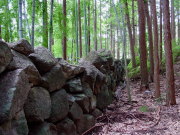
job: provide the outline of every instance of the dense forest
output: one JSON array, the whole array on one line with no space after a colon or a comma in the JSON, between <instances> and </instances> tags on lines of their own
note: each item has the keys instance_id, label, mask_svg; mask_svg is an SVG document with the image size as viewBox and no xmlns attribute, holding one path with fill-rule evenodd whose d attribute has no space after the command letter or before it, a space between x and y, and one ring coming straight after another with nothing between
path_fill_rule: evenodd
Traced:
<instances>
[{"instance_id":1,"label":"dense forest","mask_svg":"<svg viewBox=\"0 0 180 135\"><path fill-rule=\"evenodd\" d=\"M125 133L129 134L137 133L172 134L179 135L180 119L179 115L180 111L179 105L180 103L180 0L0 0L0 134L7 135L14 132L14 127L24 129L15 122L20 121L22 115L27 131L22 131L30 135L42 135L35 132L35 128L41 132L41 127L44 135L47 130L57 130L60 134L65 132L69 135L72 129L74 134L106 134ZM73 96L74 101L69 101L68 96ZM16 123L8 127L9 121ZM34 127L33 123L42 125ZM97 113L102 114L100 117L96 117ZM75 114L78 118L71 116ZM56 135L53 131L51 135ZM51 128L52 125L57 128ZM95 125L95 122L100 125Z\"/></svg>"}]
</instances>

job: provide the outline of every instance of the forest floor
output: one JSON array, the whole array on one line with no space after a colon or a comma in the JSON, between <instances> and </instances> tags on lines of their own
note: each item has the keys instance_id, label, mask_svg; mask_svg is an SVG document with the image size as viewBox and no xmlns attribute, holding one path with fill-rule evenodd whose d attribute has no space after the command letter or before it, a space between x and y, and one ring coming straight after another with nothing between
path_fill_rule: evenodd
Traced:
<instances>
[{"instance_id":1,"label":"forest floor","mask_svg":"<svg viewBox=\"0 0 180 135\"><path fill-rule=\"evenodd\" d=\"M139 92L140 80L133 81L132 80L130 84L132 97L132 104L129 103L127 97L126 89L122 90L119 87L116 92L122 96L117 100L115 102L108 106L103 115L97 118L97 122L95 126L83 135L180 135L180 56L174 66L175 72L175 77L176 97L177 105L167 107L165 104L166 86L165 74L160 75L161 98L155 101L153 97L154 89L153 83L150 84L150 90L145 92Z\"/></svg>"}]
</instances>

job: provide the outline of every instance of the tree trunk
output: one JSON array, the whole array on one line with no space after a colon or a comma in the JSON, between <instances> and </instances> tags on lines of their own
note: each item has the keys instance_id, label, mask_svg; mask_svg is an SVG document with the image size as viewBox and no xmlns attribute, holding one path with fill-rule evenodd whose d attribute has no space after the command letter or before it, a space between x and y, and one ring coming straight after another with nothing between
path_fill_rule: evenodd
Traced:
<instances>
[{"instance_id":1,"label":"tree trunk","mask_svg":"<svg viewBox=\"0 0 180 135\"><path fill-rule=\"evenodd\" d=\"M89 1L88 8L88 52L90 52L90 50L91 48L90 49L91 41L90 28L90 22L91 18L90 7L90 3Z\"/></svg>"},{"instance_id":2,"label":"tree trunk","mask_svg":"<svg viewBox=\"0 0 180 135\"><path fill-rule=\"evenodd\" d=\"M35 0L33 0L33 5L32 18L32 33L31 31L32 35L31 44L34 48L34 34L35 20L35 8L36 4L35 6Z\"/></svg>"},{"instance_id":3,"label":"tree trunk","mask_svg":"<svg viewBox=\"0 0 180 135\"><path fill-rule=\"evenodd\" d=\"M159 60L158 45L158 28L157 21L156 8L156 4L155 0L151 0L151 5L153 20L153 26L154 30L153 28L154 36L154 77L155 93L155 98L159 98L160 96L160 85L159 70Z\"/></svg>"},{"instance_id":4,"label":"tree trunk","mask_svg":"<svg viewBox=\"0 0 180 135\"><path fill-rule=\"evenodd\" d=\"M102 15L102 0L100 0L100 48L102 49L103 48L102 45L102 23L101 25L102 21L102 17L101 19Z\"/></svg>"},{"instance_id":5,"label":"tree trunk","mask_svg":"<svg viewBox=\"0 0 180 135\"><path fill-rule=\"evenodd\" d=\"M19 12L18 10L19 16L19 38L23 38L23 34L22 21L22 0L19 0ZM33 0L33 4L35 1L36 0ZM34 8L35 3L33 6ZM33 19L32 18L32 20L33 20ZM32 22L33 24L33 21ZM33 27L32 26L32 28L33 28Z\"/></svg>"},{"instance_id":6,"label":"tree trunk","mask_svg":"<svg viewBox=\"0 0 180 135\"><path fill-rule=\"evenodd\" d=\"M171 30L172 40L175 41L175 36L176 38L175 33L176 29L175 28L175 18L174 5L174 0L171 0Z\"/></svg>"},{"instance_id":7,"label":"tree trunk","mask_svg":"<svg viewBox=\"0 0 180 135\"><path fill-rule=\"evenodd\" d=\"M146 43L145 34L146 36L145 27L145 19L144 6L144 2L142 0L138 0L138 6L139 22L139 37L140 53L140 63L141 79L141 86L140 90L143 90L147 88L148 86L148 77L147 62L147 56Z\"/></svg>"},{"instance_id":8,"label":"tree trunk","mask_svg":"<svg viewBox=\"0 0 180 135\"><path fill-rule=\"evenodd\" d=\"M63 59L66 60L67 60L67 40L66 27L66 0L63 0L63 37L62 41L63 45L62 44L63 52Z\"/></svg>"},{"instance_id":9,"label":"tree trunk","mask_svg":"<svg viewBox=\"0 0 180 135\"><path fill-rule=\"evenodd\" d=\"M0 40L2 40L2 29L0 24Z\"/></svg>"},{"instance_id":10,"label":"tree trunk","mask_svg":"<svg viewBox=\"0 0 180 135\"><path fill-rule=\"evenodd\" d=\"M86 2L88 1L84 0L84 31L85 45L85 52L87 53L85 53L87 57L88 49L88 41L87 28L87 17L86 13L87 15L86 8Z\"/></svg>"},{"instance_id":11,"label":"tree trunk","mask_svg":"<svg viewBox=\"0 0 180 135\"><path fill-rule=\"evenodd\" d=\"M47 6L47 0L43 0L43 41L42 45L46 48L48 48L48 19Z\"/></svg>"},{"instance_id":12,"label":"tree trunk","mask_svg":"<svg viewBox=\"0 0 180 135\"><path fill-rule=\"evenodd\" d=\"M26 7L27 9L25 2L25 0L23 0L24 14L25 14L24 17L25 15L26 24L27 30L28 28L29 39L32 39L31 36L30 26L28 20L27 16L27 12Z\"/></svg>"},{"instance_id":13,"label":"tree trunk","mask_svg":"<svg viewBox=\"0 0 180 135\"><path fill-rule=\"evenodd\" d=\"M134 5L134 0L132 0L132 27L133 31L132 36L133 34L133 44L135 47L136 43L136 37L135 34L136 36L135 27L135 22L134 18L135 20L134 12L135 14Z\"/></svg>"},{"instance_id":14,"label":"tree trunk","mask_svg":"<svg viewBox=\"0 0 180 135\"><path fill-rule=\"evenodd\" d=\"M125 5L126 13L126 17L128 30L130 43L131 57L132 61L132 65L135 69L136 65L135 54L134 48L134 46L133 42L134 44L133 39L131 27L129 15L128 6L127 0L125 0Z\"/></svg>"},{"instance_id":15,"label":"tree trunk","mask_svg":"<svg viewBox=\"0 0 180 135\"><path fill-rule=\"evenodd\" d=\"M49 35L49 41L48 48L50 52L52 50L53 40L53 12L54 0L51 0L51 4L50 15L50 22Z\"/></svg>"},{"instance_id":16,"label":"tree trunk","mask_svg":"<svg viewBox=\"0 0 180 135\"><path fill-rule=\"evenodd\" d=\"M160 58L160 66L162 62L162 0L160 0L160 43L159 41L160 45L159 43L160 49L160 56L159 54Z\"/></svg>"},{"instance_id":17,"label":"tree trunk","mask_svg":"<svg viewBox=\"0 0 180 135\"><path fill-rule=\"evenodd\" d=\"M81 8L80 3L81 5L80 0L78 0L78 14L79 28L79 38L80 52L80 59L82 56L82 35L81 22Z\"/></svg>"},{"instance_id":18,"label":"tree trunk","mask_svg":"<svg viewBox=\"0 0 180 135\"><path fill-rule=\"evenodd\" d=\"M167 95L167 99L166 101L167 105L172 105L176 104L175 90L174 81L174 70L173 65L172 50L171 35L170 26L170 22L169 5L169 0L163 0L163 12L164 18L163 16L164 24L164 44L165 50L166 66L166 87Z\"/></svg>"},{"instance_id":19,"label":"tree trunk","mask_svg":"<svg viewBox=\"0 0 180 135\"><path fill-rule=\"evenodd\" d=\"M79 34L78 29L78 4L76 0L75 1L75 20L76 34L76 61L78 61L79 57L79 41L78 36L79 38L78 32Z\"/></svg>"},{"instance_id":20,"label":"tree trunk","mask_svg":"<svg viewBox=\"0 0 180 135\"><path fill-rule=\"evenodd\" d=\"M96 0L94 0L94 48L97 52L98 47L97 44L97 4Z\"/></svg>"},{"instance_id":21,"label":"tree trunk","mask_svg":"<svg viewBox=\"0 0 180 135\"><path fill-rule=\"evenodd\" d=\"M152 28L152 24L151 19L149 15L148 2L148 0L145 4L146 17L147 19L148 31L149 45L149 51L150 65L150 81L152 82L153 81L154 69L154 64L153 49L153 43Z\"/></svg>"}]
</instances>

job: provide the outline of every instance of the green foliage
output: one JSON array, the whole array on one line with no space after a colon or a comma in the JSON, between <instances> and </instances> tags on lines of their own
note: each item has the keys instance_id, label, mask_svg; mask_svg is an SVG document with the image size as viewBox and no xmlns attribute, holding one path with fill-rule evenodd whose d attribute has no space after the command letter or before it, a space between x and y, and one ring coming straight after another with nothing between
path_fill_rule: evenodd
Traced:
<instances>
[{"instance_id":1,"label":"green foliage","mask_svg":"<svg viewBox=\"0 0 180 135\"><path fill-rule=\"evenodd\" d=\"M148 106L142 106L138 109L142 112L148 112L149 110Z\"/></svg>"}]
</instances>

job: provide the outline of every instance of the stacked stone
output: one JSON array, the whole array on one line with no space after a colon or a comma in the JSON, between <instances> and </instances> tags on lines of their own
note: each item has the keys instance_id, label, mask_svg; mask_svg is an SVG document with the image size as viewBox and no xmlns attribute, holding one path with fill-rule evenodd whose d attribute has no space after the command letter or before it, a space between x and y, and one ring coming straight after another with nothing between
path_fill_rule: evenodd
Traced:
<instances>
[{"instance_id":1,"label":"stacked stone","mask_svg":"<svg viewBox=\"0 0 180 135\"><path fill-rule=\"evenodd\" d=\"M84 59L82 59L79 65L72 65L61 59L56 59L45 47L37 47L34 50L27 40L22 39L15 43L6 43L0 40L0 135L76 135L81 134L93 126L95 123L96 118L102 114L102 110L106 108L113 100L113 93L119 82L123 80L123 71L120 62L115 62L109 51L101 50L97 52L93 51Z\"/></svg>"}]
</instances>

